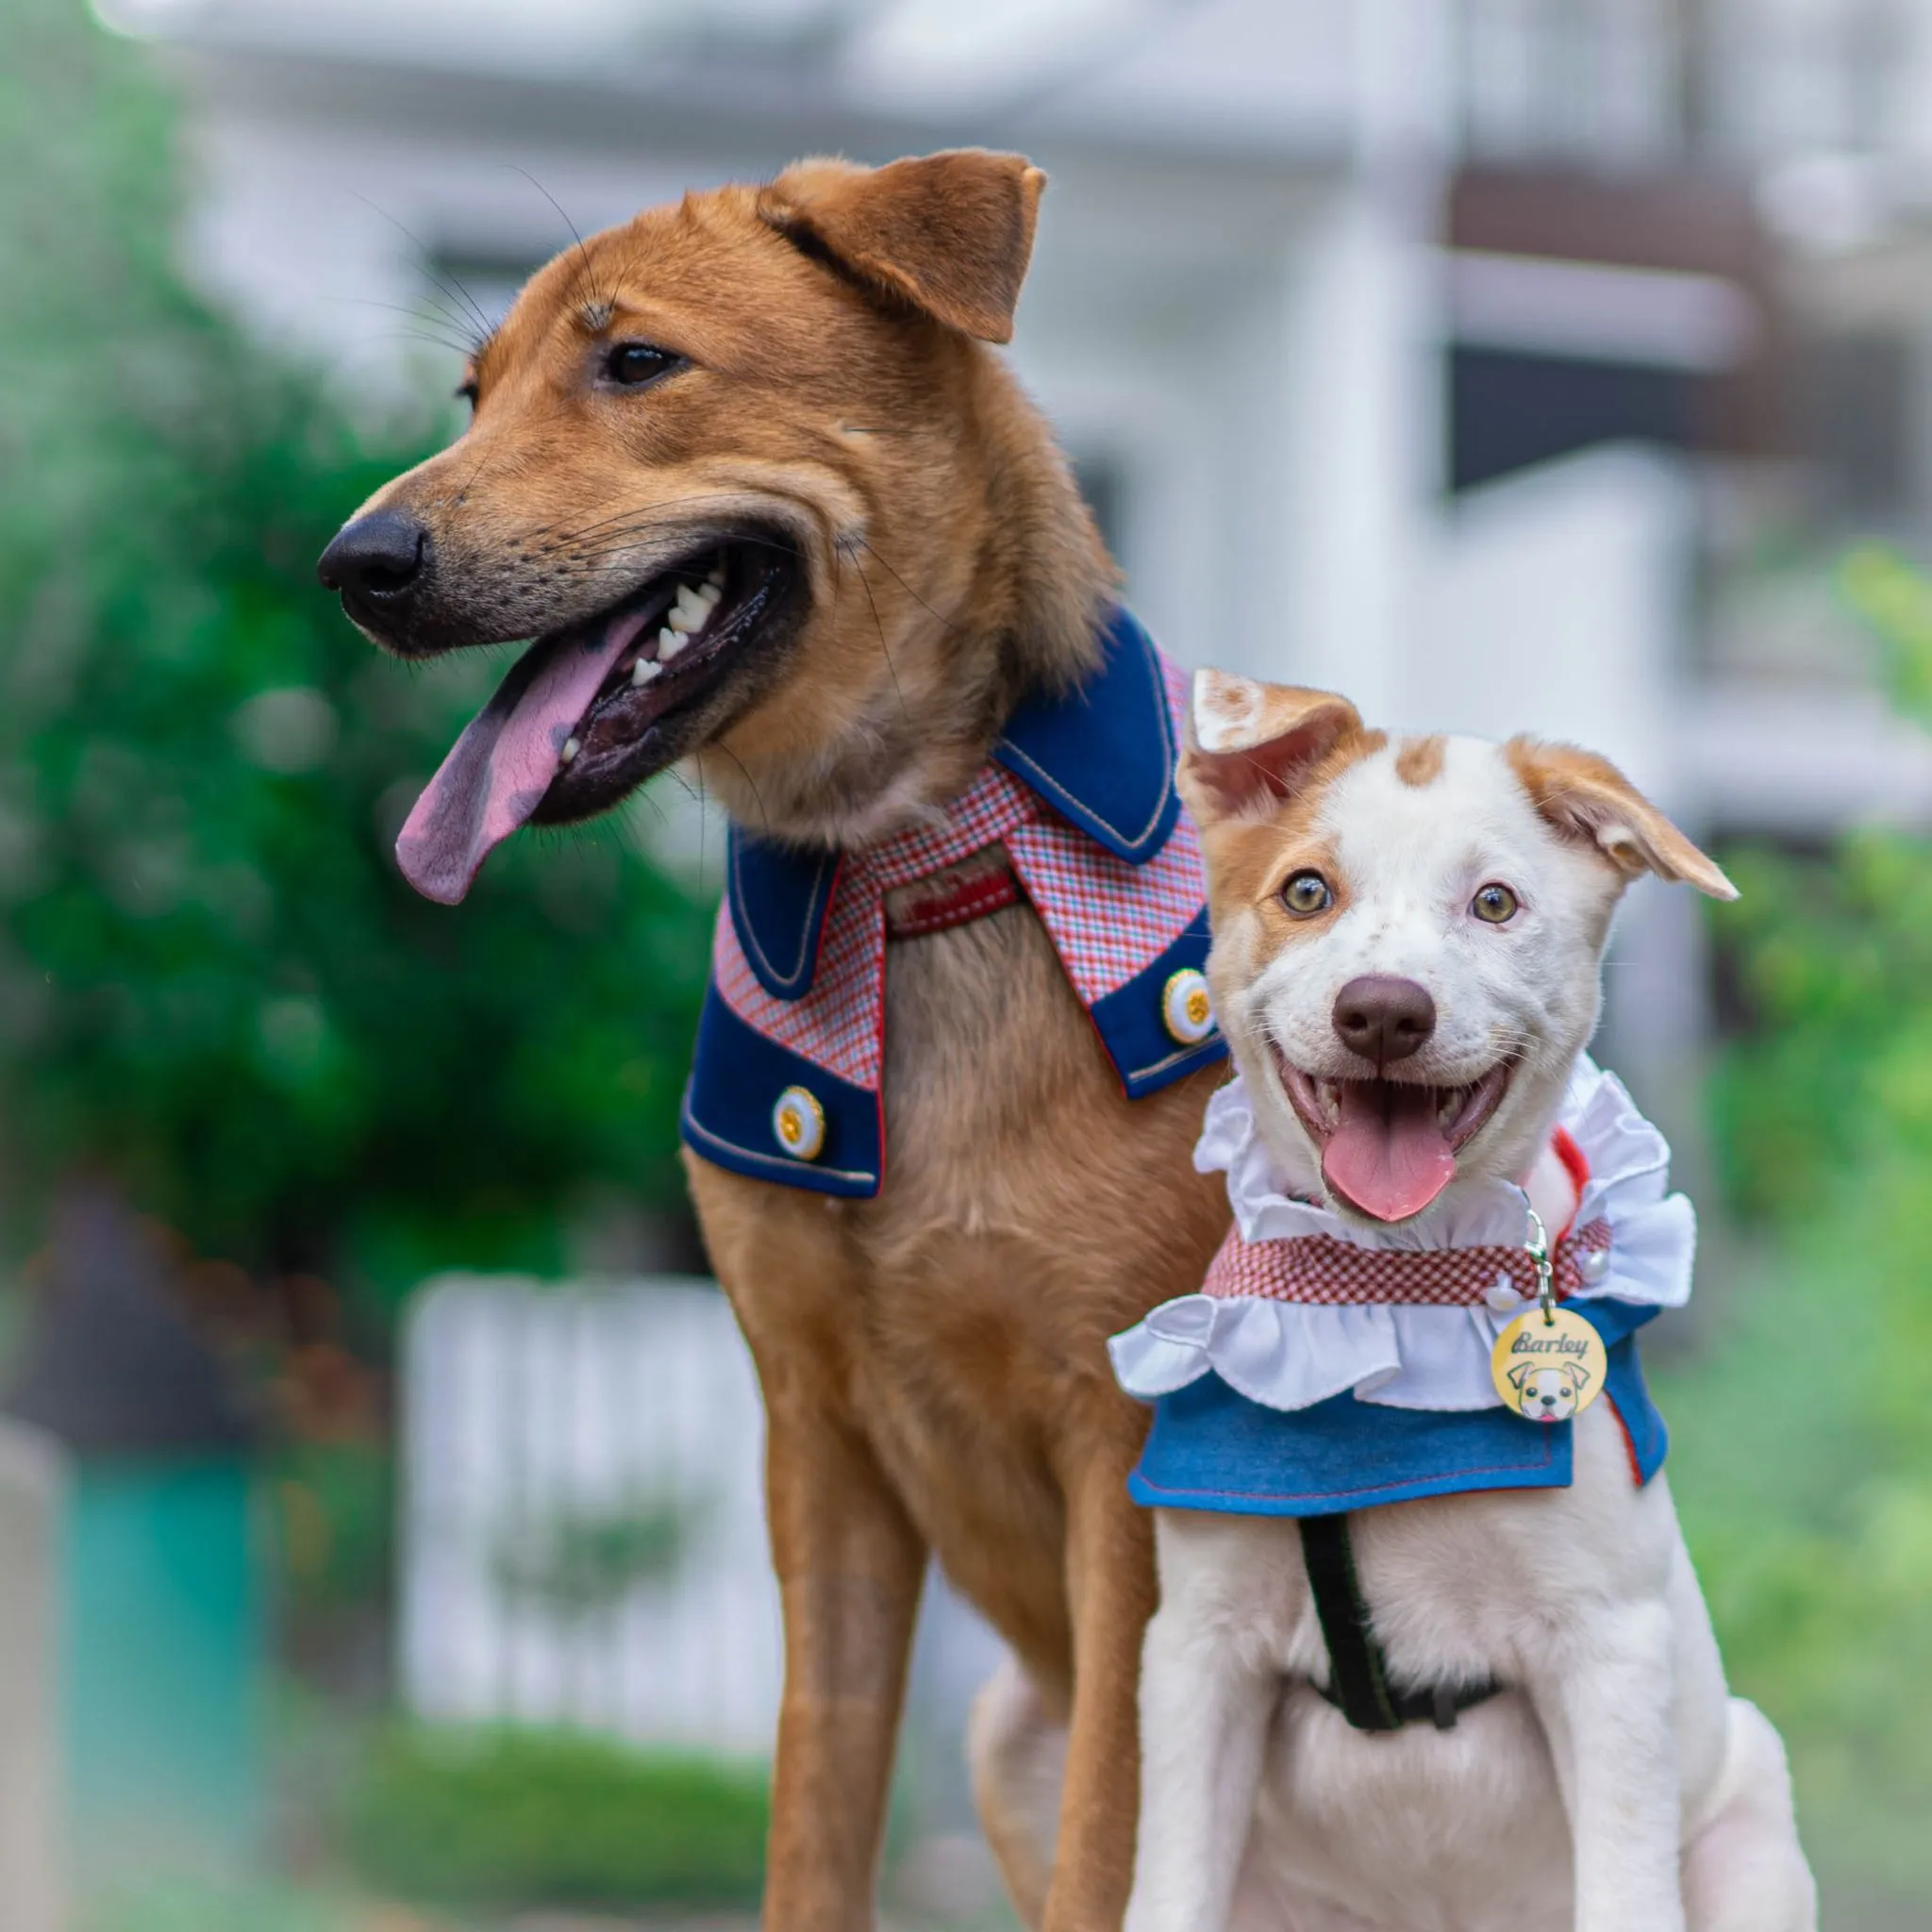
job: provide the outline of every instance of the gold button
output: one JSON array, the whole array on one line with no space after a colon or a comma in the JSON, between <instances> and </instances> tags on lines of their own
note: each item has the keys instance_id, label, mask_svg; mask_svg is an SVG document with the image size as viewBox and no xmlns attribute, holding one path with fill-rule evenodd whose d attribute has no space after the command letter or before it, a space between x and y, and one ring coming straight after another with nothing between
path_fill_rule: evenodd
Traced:
<instances>
[{"instance_id":1,"label":"gold button","mask_svg":"<svg viewBox=\"0 0 1932 1932\"><path fill-rule=\"evenodd\" d=\"M799 1085L784 1089L774 1105L772 1117L774 1135L782 1151L797 1159L815 1160L823 1149L825 1138L824 1112L813 1093Z\"/></svg>"},{"instance_id":2,"label":"gold button","mask_svg":"<svg viewBox=\"0 0 1932 1932\"><path fill-rule=\"evenodd\" d=\"M1170 1037L1182 1045L1196 1045L1213 1034L1215 1027L1207 978L1201 971L1190 968L1177 971L1167 980L1162 996L1162 1017Z\"/></svg>"}]
</instances>

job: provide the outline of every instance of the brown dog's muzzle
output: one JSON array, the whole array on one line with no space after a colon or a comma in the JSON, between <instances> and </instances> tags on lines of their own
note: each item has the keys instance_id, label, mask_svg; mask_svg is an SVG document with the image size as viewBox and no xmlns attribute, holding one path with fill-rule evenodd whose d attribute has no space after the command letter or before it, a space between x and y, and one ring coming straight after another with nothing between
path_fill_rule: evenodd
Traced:
<instances>
[{"instance_id":1,"label":"brown dog's muzzle","mask_svg":"<svg viewBox=\"0 0 1932 1932\"><path fill-rule=\"evenodd\" d=\"M738 525L692 541L605 603L611 588L582 570L560 600L552 587L559 570L526 570L525 541L505 538L490 566L472 564L459 532L435 532L408 508L391 503L354 518L322 554L317 574L366 634L402 655L420 658L482 643L535 639L435 774L403 827L396 850L403 873L425 896L450 904L463 897L489 851L526 822L569 823L608 809L677 758L704 744L773 689L809 605L808 572L786 532Z\"/></svg>"}]
</instances>

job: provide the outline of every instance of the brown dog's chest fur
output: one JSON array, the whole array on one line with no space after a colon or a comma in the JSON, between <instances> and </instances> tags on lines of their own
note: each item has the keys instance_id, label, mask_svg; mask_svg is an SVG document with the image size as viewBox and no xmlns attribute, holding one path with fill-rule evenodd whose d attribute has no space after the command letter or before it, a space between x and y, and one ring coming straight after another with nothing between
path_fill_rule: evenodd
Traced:
<instances>
[{"instance_id":1,"label":"brown dog's chest fur","mask_svg":"<svg viewBox=\"0 0 1932 1932\"><path fill-rule=\"evenodd\" d=\"M915 1526L958 1586L986 1613L1044 1687L1065 1690L1071 1675L1064 1500L1093 1458L1129 1462L1145 1416L1113 1386L1105 1342L1159 1301L1196 1285L1226 1224L1225 1191L1188 1160L1214 1069L1137 1102L1126 1101L1037 918L1017 907L958 929L892 943L888 952L886 1015L887 1179L878 1198L850 1203L750 1181L693 1160L693 1180L708 1233L766 1384L808 1377L872 1450Z\"/></svg>"}]
</instances>

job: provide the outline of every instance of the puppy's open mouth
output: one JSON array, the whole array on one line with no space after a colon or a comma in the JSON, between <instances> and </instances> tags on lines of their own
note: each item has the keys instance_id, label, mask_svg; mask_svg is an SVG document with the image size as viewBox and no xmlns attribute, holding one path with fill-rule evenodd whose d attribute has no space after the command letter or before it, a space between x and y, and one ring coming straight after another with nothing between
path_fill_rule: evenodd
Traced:
<instances>
[{"instance_id":1,"label":"puppy's open mouth","mask_svg":"<svg viewBox=\"0 0 1932 1932\"><path fill-rule=\"evenodd\" d=\"M1303 1072L1277 1052L1275 1058L1284 1090L1300 1121L1321 1151L1324 1178L1335 1194L1359 1212L1384 1222L1401 1221L1421 1212L1456 1175L1457 1157L1492 1115L1509 1085L1509 1063L1500 1063L1473 1082L1450 1087L1383 1078L1334 1080Z\"/></svg>"},{"instance_id":2,"label":"puppy's open mouth","mask_svg":"<svg viewBox=\"0 0 1932 1932\"><path fill-rule=\"evenodd\" d=\"M409 814L397 841L397 858L406 877L425 896L447 905L461 901L489 853L525 823L568 824L601 812L690 749L700 736L706 702L748 655L797 614L800 559L790 546L760 539L716 541L642 584L603 612L535 641L458 741Z\"/></svg>"}]
</instances>

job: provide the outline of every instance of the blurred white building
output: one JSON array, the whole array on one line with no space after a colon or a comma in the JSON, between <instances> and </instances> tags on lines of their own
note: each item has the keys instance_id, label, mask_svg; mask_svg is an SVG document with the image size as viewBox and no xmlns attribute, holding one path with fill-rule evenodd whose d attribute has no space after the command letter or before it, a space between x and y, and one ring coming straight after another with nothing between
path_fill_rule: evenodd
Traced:
<instances>
[{"instance_id":1,"label":"blurred white building","mask_svg":"<svg viewBox=\"0 0 1932 1932\"><path fill-rule=\"evenodd\" d=\"M1721 565L1784 524L1916 524L1932 488L1932 257L1920 239L1932 201L1932 14L1924 0L97 0L110 25L165 42L190 86L202 189L192 243L208 277L362 394L448 379L456 358L422 342L503 304L525 272L571 238L693 185L767 174L814 150L877 158L960 141L1024 148L1053 175L1013 357L1073 449L1145 619L1177 657L1343 688L1378 721L1574 736L1614 756L1694 828L1815 841L1853 817L1932 807L1932 758L1872 695L1848 622L1754 581L1733 595ZM1679 1065L1705 1025L1696 918L1661 893L1639 892L1626 918L1610 1037L1634 1075Z\"/></svg>"},{"instance_id":2,"label":"blurred white building","mask_svg":"<svg viewBox=\"0 0 1932 1932\"><path fill-rule=\"evenodd\" d=\"M1912 539L1932 504L1932 0L95 0L110 25L160 42L189 85L200 186L192 243L204 272L262 325L321 358L351 395L455 381L458 355L417 339L462 331L570 238L690 187L767 174L811 151L874 159L964 142L1026 150L1052 175L1013 358L1069 444L1148 624L1178 658L1341 688L1389 724L1572 736L1617 758L1695 831L1818 841L1862 815L1932 815L1932 755L1876 698L1857 630L1821 591L1817 556L1858 528ZM1634 893L1610 977L1610 1050L1652 1108L1675 1119L1707 1024L1710 976L1689 895ZM980 1655L965 1638L926 1667L951 1707ZM411 1652L427 1703L458 1695L458 1657Z\"/></svg>"}]
</instances>

